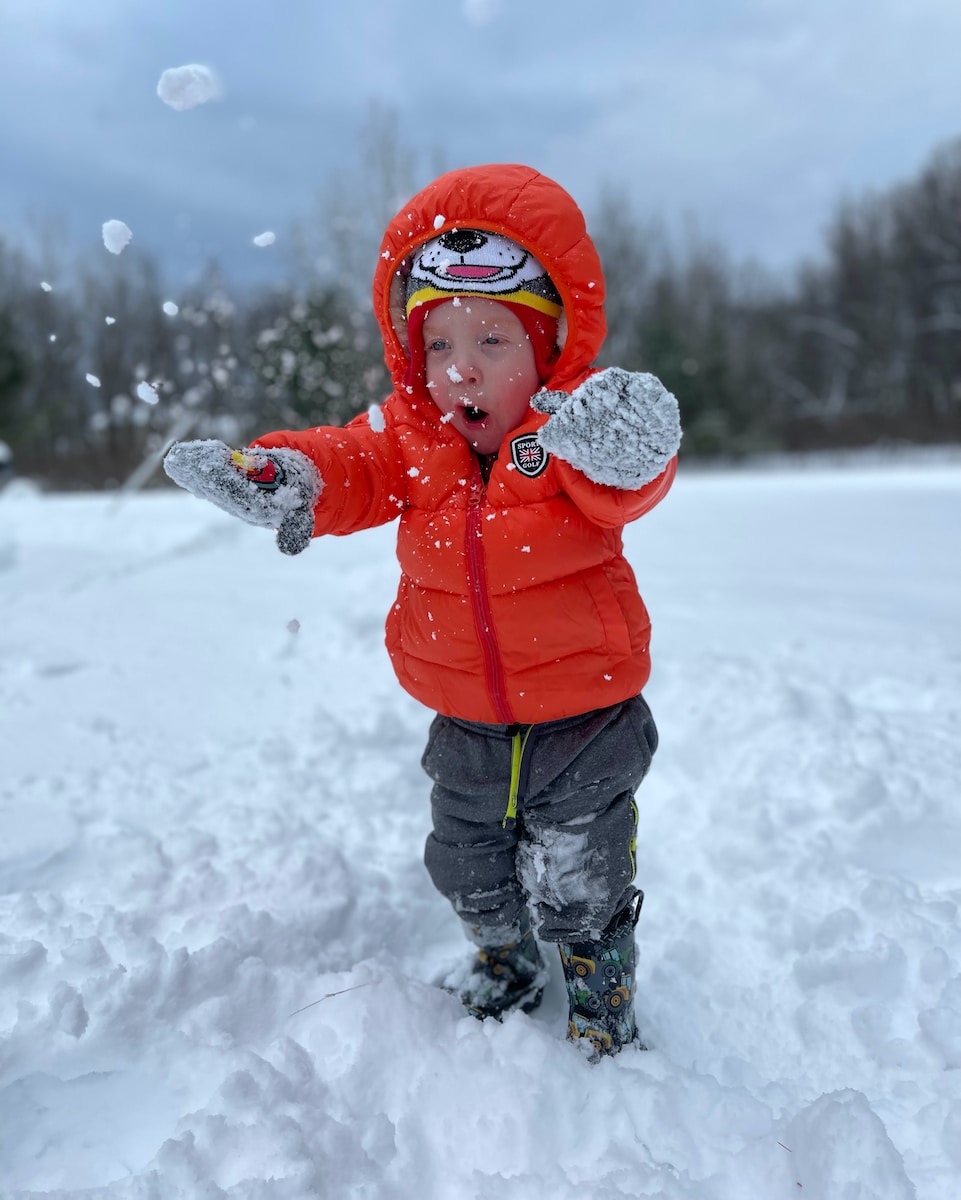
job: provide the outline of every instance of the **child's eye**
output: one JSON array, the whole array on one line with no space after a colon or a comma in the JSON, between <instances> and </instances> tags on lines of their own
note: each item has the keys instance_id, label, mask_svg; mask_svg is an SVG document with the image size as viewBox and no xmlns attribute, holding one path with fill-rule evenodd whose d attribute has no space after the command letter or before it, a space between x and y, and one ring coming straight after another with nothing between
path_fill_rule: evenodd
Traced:
<instances>
[{"instance_id":1,"label":"child's eye","mask_svg":"<svg viewBox=\"0 0 961 1200\"><path fill-rule=\"evenodd\" d=\"M492 334L487 336L484 340L484 344L495 345L500 343L502 339L496 335Z\"/></svg>"},{"instance_id":2,"label":"child's eye","mask_svg":"<svg viewBox=\"0 0 961 1200\"><path fill-rule=\"evenodd\" d=\"M442 339L433 339L427 346L428 350L437 351L441 351L448 348L448 344L446 340Z\"/></svg>"}]
</instances>

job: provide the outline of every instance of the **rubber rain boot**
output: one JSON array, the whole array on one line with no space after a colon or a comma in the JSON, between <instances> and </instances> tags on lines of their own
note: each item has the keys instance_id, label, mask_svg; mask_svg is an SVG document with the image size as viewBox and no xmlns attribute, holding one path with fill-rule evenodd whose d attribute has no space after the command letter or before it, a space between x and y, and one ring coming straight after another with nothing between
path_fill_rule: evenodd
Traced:
<instances>
[{"instance_id":1,"label":"rubber rain boot","mask_svg":"<svg viewBox=\"0 0 961 1200\"><path fill-rule=\"evenodd\" d=\"M595 1062L603 1055L612 1055L638 1038L634 1010L636 952L635 929L644 895L639 892L614 918L599 940L574 943L559 943L559 948L569 1000L568 1039L575 1041L582 1039L591 1046L590 1057Z\"/></svg>"},{"instance_id":2,"label":"rubber rain boot","mask_svg":"<svg viewBox=\"0 0 961 1200\"><path fill-rule=\"evenodd\" d=\"M532 1012L541 1001L547 972L532 930L529 913L524 908L518 922L518 935L514 941L491 947L479 947L468 977L459 989L460 999L470 1013L480 1019L491 1017L499 1020L506 1012L516 1009L526 1012Z\"/></svg>"}]
</instances>

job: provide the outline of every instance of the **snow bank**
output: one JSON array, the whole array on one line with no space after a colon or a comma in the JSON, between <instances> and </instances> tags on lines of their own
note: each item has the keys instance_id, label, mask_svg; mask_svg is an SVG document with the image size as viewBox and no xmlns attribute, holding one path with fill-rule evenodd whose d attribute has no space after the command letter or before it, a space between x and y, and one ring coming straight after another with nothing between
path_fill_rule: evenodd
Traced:
<instances>
[{"instance_id":1,"label":"snow bank","mask_svg":"<svg viewBox=\"0 0 961 1200\"><path fill-rule=\"evenodd\" d=\"M640 797L638 872L647 895L639 930L640 1027L651 1049L590 1066L564 1038L565 1008L556 968L537 1014L478 1024L437 986L468 953L456 920L430 886L420 859L430 814L419 759L430 717L396 688L382 646L382 622L397 582L391 527L316 544L296 560L278 555L272 538L184 495L56 498L6 491L0 513L10 552L0 555L0 739L4 748L0 854L0 1195L78 1198L374 1196L404 1200L661 1197L671 1200L954 1200L961 1170L959 781L959 473L929 468L681 478L666 503L628 532L627 546L653 616L655 674L648 692L663 741Z\"/></svg>"}]
</instances>

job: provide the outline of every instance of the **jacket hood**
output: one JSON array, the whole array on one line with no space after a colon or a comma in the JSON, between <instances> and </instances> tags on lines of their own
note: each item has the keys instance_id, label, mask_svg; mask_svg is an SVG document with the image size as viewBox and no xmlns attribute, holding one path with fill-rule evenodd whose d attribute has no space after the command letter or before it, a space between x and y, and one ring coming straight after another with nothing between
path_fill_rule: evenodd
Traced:
<instances>
[{"instance_id":1,"label":"jacket hood","mask_svg":"<svg viewBox=\"0 0 961 1200\"><path fill-rule=\"evenodd\" d=\"M583 214L574 200L560 185L528 166L498 164L456 170L442 175L410 200L387 226L373 283L374 309L384 341L386 362L396 389L402 386L409 360L404 299L405 267L413 251L421 244L454 228L472 228L506 235L531 252L545 268L563 300L563 346L546 386L556 389L575 386L589 370L600 349L606 333L603 274L598 254L587 232Z\"/></svg>"}]
</instances>

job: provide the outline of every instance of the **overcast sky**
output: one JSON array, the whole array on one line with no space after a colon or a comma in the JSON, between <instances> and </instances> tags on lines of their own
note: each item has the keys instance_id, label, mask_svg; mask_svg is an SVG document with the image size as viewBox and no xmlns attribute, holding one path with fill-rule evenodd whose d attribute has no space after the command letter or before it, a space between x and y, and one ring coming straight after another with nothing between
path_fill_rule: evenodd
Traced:
<instances>
[{"instance_id":1,"label":"overcast sky","mask_svg":"<svg viewBox=\"0 0 961 1200\"><path fill-rule=\"evenodd\" d=\"M105 254L100 227L108 218L126 221L137 245L156 255L172 280L182 280L215 254L237 278L268 278L284 271L290 227L342 178L357 179L359 140L373 101L396 111L415 186L428 182L435 167L502 161L527 162L566 185L589 215L603 186L624 188L641 216L695 224L734 255L783 268L818 250L824 227L839 199L912 177L941 141L961 133L961 3L945 0L348 0L0 0L0 236L9 244L35 248L38 230L56 224L63 230L54 259L82 251ZM195 62L212 65L223 82L223 99L180 113L164 104L155 91L163 69ZM268 228L278 235L273 247L256 247L251 239Z\"/></svg>"}]
</instances>

